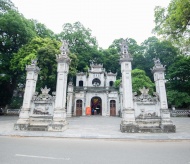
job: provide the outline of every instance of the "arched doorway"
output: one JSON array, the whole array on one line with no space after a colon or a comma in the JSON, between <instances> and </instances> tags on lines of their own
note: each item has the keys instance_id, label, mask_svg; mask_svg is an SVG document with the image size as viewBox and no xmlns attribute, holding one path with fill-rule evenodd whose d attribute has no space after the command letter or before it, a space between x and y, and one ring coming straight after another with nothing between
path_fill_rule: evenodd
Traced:
<instances>
[{"instance_id":1,"label":"arched doorway","mask_svg":"<svg viewBox=\"0 0 190 164\"><path fill-rule=\"evenodd\" d=\"M111 100L110 103L110 116L116 116L116 101L115 100Z\"/></svg>"},{"instance_id":2,"label":"arched doorway","mask_svg":"<svg viewBox=\"0 0 190 164\"><path fill-rule=\"evenodd\" d=\"M102 115L102 101L100 97L93 97L91 100L91 105L92 115Z\"/></svg>"},{"instance_id":3,"label":"arched doorway","mask_svg":"<svg viewBox=\"0 0 190 164\"><path fill-rule=\"evenodd\" d=\"M82 100L77 100L76 103L76 116L82 116Z\"/></svg>"}]
</instances>

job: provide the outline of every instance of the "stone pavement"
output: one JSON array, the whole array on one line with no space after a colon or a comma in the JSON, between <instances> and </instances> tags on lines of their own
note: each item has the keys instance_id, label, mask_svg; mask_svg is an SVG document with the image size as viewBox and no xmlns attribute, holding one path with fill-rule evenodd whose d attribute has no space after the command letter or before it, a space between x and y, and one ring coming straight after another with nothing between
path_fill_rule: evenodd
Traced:
<instances>
[{"instance_id":1,"label":"stone pavement","mask_svg":"<svg viewBox=\"0 0 190 164\"><path fill-rule=\"evenodd\" d=\"M10 136L33 137L55 137L66 138L101 139L118 139L141 140L190 140L190 117L176 117L172 118L172 120L177 129L176 133L121 133L119 127L120 129L120 126L121 118L117 117L112 117L92 116L78 117L68 118L69 127L66 131L62 132L57 132L35 131L17 131L13 130L14 122L15 124L19 116L0 116L0 136Z\"/></svg>"}]
</instances>

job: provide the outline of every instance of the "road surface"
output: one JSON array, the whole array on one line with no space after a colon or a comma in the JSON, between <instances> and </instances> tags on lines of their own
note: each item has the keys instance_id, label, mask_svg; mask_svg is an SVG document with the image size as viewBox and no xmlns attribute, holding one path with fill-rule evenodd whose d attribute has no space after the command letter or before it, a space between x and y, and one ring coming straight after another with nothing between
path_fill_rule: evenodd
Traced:
<instances>
[{"instance_id":1,"label":"road surface","mask_svg":"<svg viewBox=\"0 0 190 164\"><path fill-rule=\"evenodd\" d=\"M6 137L0 136L0 164L66 164L190 164L190 141L162 141L122 140L103 140L93 139L89 140L83 139L65 139L61 138L25 137Z\"/></svg>"}]
</instances>

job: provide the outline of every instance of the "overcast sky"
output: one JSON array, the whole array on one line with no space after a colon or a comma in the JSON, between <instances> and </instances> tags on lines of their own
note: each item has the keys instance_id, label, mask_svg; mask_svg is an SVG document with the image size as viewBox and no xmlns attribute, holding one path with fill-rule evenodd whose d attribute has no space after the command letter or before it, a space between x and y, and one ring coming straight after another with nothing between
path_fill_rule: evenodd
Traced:
<instances>
[{"instance_id":1,"label":"overcast sky","mask_svg":"<svg viewBox=\"0 0 190 164\"><path fill-rule=\"evenodd\" d=\"M112 43L114 39L125 38L129 37L135 39L139 44L149 37L153 35L151 32L154 27L154 10L155 6L167 7L170 1L171 0L12 0L16 7L18 7L19 12L23 14L26 18L31 19L29 18L35 19L42 23L46 25L46 27L57 33L62 32L62 25L65 23L73 23L79 20L86 28L90 28L92 31L92 35L96 37L98 42L99 46L103 48L107 48Z\"/></svg>"}]
</instances>

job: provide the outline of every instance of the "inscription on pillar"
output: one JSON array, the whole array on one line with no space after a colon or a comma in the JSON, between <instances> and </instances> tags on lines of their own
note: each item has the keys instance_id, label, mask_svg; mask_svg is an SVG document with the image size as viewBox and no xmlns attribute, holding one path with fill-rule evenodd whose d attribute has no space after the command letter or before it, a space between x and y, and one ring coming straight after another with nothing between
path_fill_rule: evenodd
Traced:
<instances>
[{"instance_id":1,"label":"inscription on pillar","mask_svg":"<svg viewBox=\"0 0 190 164\"><path fill-rule=\"evenodd\" d=\"M59 80L63 80L64 75L62 74L59 75Z\"/></svg>"}]
</instances>

